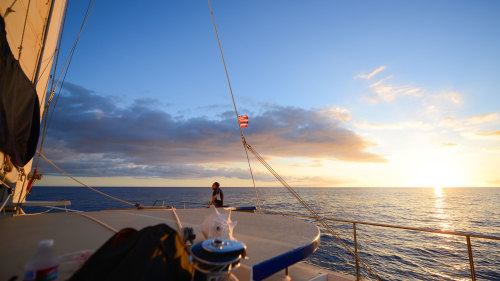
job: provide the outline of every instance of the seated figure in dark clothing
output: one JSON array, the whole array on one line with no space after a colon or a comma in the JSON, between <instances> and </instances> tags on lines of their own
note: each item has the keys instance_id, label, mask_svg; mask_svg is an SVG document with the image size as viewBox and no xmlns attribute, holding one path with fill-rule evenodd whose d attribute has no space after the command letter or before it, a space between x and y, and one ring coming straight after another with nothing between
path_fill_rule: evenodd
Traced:
<instances>
[{"instance_id":1,"label":"seated figure in dark clothing","mask_svg":"<svg viewBox=\"0 0 500 281\"><path fill-rule=\"evenodd\" d=\"M224 196L222 191L218 182L214 182L212 186L213 193L212 195L212 199L210 203L210 204L215 206L216 207L223 207Z\"/></svg>"}]
</instances>

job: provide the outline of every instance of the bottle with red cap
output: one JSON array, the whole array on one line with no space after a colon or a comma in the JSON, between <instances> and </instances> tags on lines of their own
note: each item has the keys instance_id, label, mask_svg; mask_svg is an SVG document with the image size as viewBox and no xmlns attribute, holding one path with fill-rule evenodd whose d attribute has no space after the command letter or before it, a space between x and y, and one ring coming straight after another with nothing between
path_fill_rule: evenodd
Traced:
<instances>
[{"instance_id":1,"label":"bottle with red cap","mask_svg":"<svg viewBox=\"0 0 500 281\"><path fill-rule=\"evenodd\" d=\"M38 244L38 248L35 254L28 262L25 266L24 271L24 281L45 281L56 280L58 273L59 259L55 252L53 248L54 244L54 240L41 240Z\"/></svg>"}]
</instances>

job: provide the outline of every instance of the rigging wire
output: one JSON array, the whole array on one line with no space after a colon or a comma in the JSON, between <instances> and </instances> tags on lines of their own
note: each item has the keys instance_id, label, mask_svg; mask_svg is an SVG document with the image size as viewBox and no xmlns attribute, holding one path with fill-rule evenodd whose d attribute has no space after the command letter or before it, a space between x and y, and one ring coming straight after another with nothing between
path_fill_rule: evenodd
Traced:
<instances>
[{"instance_id":1,"label":"rigging wire","mask_svg":"<svg viewBox=\"0 0 500 281\"><path fill-rule=\"evenodd\" d=\"M61 78L64 72L64 76L59 91L58 97L59 96L67 74L78 42L81 34L89 16L96 1L97 0L90 0L87 9L84 20L82 23L80 30L62 69L57 80L54 86L54 79L52 79L50 93L45 110L45 119L40 146L40 150L37 151L38 155L36 163L35 174L39 164L40 156L42 157L55 167L57 169L70 178L82 185L104 196L108 197L112 199L129 205L134 206L139 209L143 207L138 203L131 203L104 193L85 184L68 174L56 165L41 153L41 150L43 146L43 142L46 134L48 114L48 110L51 102L54 96L54 93L61 80ZM58 41L57 55L53 75L55 78L56 69L59 56L60 52L60 48L62 39L62 34L64 30L64 25L66 18L68 7L66 4L64 15L63 26L62 24L61 30ZM27 194L26 193L24 197L25 199ZM21 201L19 199L18 205ZM25 184L23 184L24 189Z\"/></svg>"},{"instance_id":2,"label":"rigging wire","mask_svg":"<svg viewBox=\"0 0 500 281\"><path fill-rule=\"evenodd\" d=\"M48 113L51 102L54 96L54 93L56 90L63 73L64 75L57 97L59 97L70 66L79 39L84 27L96 1L97 0L89 0L89 4L88 4L84 19L81 26L78 34L75 40L68 56L65 62L59 75L57 80L54 86L54 78L52 79L50 93L47 103L45 107L45 118L40 145L40 153L42 151L43 144L47 130L48 124L47 126ZM61 42L67 15L68 5L66 5L65 9L63 22L59 38L57 53L57 56L53 73L53 77L55 77L56 70L60 51ZM39 153L37 159L35 171L38 167L40 155ZM54 104L51 114L52 117L56 106ZM57 98L56 101L57 104Z\"/></svg>"},{"instance_id":3,"label":"rigging wire","mask_svg":"<svg viewBox=\"0 0 500 281\"><path fill-rule=\"evenodd\" d=\"M355 258L370 274L378 280L382 280L382 278L376 274L372 268L362 260L359 257L351 248L351 247L346 244L340 237L324 220L324 218L320 217L300 196L263 158L254 148L247 143L244 143L247 147L262 164L274 175L276 179L281 182L284 187L300 202L302 206L308 210L312 215L331 235L335 237L338 241L344 248L346 250L355 257Z\"/></svg>"},{"instance_id":4,"label":"rigging wire","mask_svg":"<svg viewBox=\"0 0 500 281\"><path fill-rule=\"evenodd\" d=\"M53 71L49 98L47 99L47 103L44 110L44 125L43 127L39 150L39 154L37 157L33 178L36 176L39 164L40 156L43 146L48 127L50 125L50 121L48 122L50 104L54 96L54 92L56 91L58 84L61 79L62 73L65 73L54 105L51 112L50 119L51 120L54 114L56 105L62 89L71 64L72 59L80 36L94 5L97 0L89 0L89 4L88 4L84 19L77 37L68 56L55 85L54 84L59 57L67 14L68 8L67 3L65 6L64 16L58 39L58 44L56 52L57 54ZM29 189L25 195L25 199L29 191Z\"/></svg>"},{"instance_id":5,"label":"rigging wire","mask_svg":"<svg viewBox=\"0 0 500 281\"><path fill-rule=\"evenodd\" d=\"M51 94L49 97L49 101L52 100L53 96L54 96L54 92L58 85L62 75L66 66L69 68L69 65L73 56L73 54L75 50L81 34L90 14L96 1L97 0L90 0L87 9L86 15L74 43L70 52L71 55L69 55L64 64L63 69L59 75L56 84L51 90Z\"/></svg>"},{"instance_id":6,"label":"rigging wire","mask_svg":"<svg viewBox=\"0 0 500 281\"><path fill-rule=\"evenodd\" d=\"M18 60L22 59L21 58L22 51L23 47L24 35L28 18L29 10L31 5L31 0L28 1L28 6L26 12L26 14L24 22L23 30L22 32L20 46L17 48L19 49L18 56Z\"/></svg>"},{"instance_id":7,"label":"rigging wire","mask_svg":"<svg viewBox=\"0 0 500 281\"><path fill-rule=\"evenodd\" d=\"M68 8L68 4L66 4L65 7L64 15L58 39L57 46L55 54L57 54L55 57L54 65L53 70L52 77L55 77L58 63L64 30ZM49 100L48 100L44 110L44 124L41 136L40 146L39 150L41 153L43 145L47 129L47 123L48 113L51 101ZM35 167L35 175L38 168L39 164L40 155L38 155ZM54 83L54 79L52 79L51 82L51 90L53 87Z\"/></svg>"},{"instance_id":8,"label":"rigging wire","mask_svg":"<svg viewBox=\"0 0 500 281\"><path fill-rule=\"evenodd\" d=\"M48 16L44 19L46 19L44 23L43 30L43 35L41 39L41 47L38 52L37 57L37 63L34 70L35 70L33 74L33 83L36 89L40 76L41 76L40 72L42 64L43 54L45 50L47 37L48 37L49 28L49 24L52 19L54 4L55 0L51 0L53 1L50 1L50 6ZM45 93L43 93L44 95L45 97Z\"/></svg>"},{"instance_id":9,"label":"rigging wire","mask_svg":"<svg viewBox=\"0 0 500 281\"><path fill-rule=\"evenodd\" d=\"M373 276L379 280L382 280L364 261L360 260L358 255L346 244L324 220L310 207L290 185L262 158L245 140L241 126L237 126L239 127L243 145L244 146L248 162L252 176L252 180L254 179L248 155L248 150L250 150L259 161L270 171L294 197L301 203L303 207L307 209L328 232L333 235L346 250L353 255L358 262ZM236 117L238 120L238 114L235 101L233 92L231 86L229 77L225 61L223 55L222 49L215 22L213 12L211 7L210 0L208 0L209 5L213 23L217 38L222 59L224 66L229 87L235 111ZM260 209L260 201L257 195L257 198L259 202L259 211ZM257 194L257 191L255 186L255 182L253 181L255 190Z\"/></svg>"},{"instance_id":10,"label":"rigging wire","mask_svg":"<svg viewBox=\"0 0 500 281\"><path fill-rule=\"evenodd\" d=\"M254 188L256 195L258 208L260 211L261 207L260 200L256 187L253 173L247 149L245 145L245 140L242 128L239 124L238 115L238 113L235 100L230 81L227 68L222 49L215 22L214 16L211 5L210 0L208 0L208 2L211 14L213 24L217 39L219 48L225 71L227 80L233 103L235 113L239 128L243 146L245 151L248 164Z\"/></svg>"},{"instance_id":11,"label":"rigging wire","mask_svg":"<svg viewBox=\"0 0 500 281\"><path fill-rule=\"evenodd\" d=\"M14 10L12 9L15 4L17 1L18 0L14 0L10 6L6 9L4 14L3 16L4 20L8 14L12 12L14 12Z\"/></svg>"},{"instance_id":12,"label":"rigging wire","mask_svg":"<svg viewBox=\"0 0 500 281\"><path fill-rule=\"evenodd\" d=\"M40 152L38 151L41 156L52 165L61 172L65 175L72 179L83 186L88 188L102 195L112 199L129 205L134 206L139 209L143 208L142 207L139 203L131 203L123 200L116 197L114 197L98 190L87 185L83 183L67 173L51 161L44 155Z\"/></svg>"}]
</instances>

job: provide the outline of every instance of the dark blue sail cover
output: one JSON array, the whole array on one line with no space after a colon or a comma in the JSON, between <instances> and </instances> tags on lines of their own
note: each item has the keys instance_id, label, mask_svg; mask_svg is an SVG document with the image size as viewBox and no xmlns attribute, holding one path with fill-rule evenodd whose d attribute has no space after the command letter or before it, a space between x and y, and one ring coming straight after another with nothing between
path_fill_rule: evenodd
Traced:
<instances>
[{"instance_id":1,"label":"dark blue sail cover","mask_svg":"<svg viewBox=\"0 0 500 281\"><path fill-rule=\"evenodd\" d=\"M39 136L40 128L40 107L38 98L35 87L28 77L24 74L19 63L14 57L8 44L6 37L5 23L3 17L0 16L0 150L11 157L12 163L18 166L25 166L35 154Z\"/></svg>"}]
</instances>

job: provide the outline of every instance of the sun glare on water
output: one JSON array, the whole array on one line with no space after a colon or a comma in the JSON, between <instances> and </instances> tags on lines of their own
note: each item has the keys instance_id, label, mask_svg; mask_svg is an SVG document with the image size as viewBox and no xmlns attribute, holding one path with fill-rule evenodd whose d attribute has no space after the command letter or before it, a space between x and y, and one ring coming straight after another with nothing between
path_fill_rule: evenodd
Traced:
<instances>
[{"instance_id":1,"label":"sun glare on water","mask_svg":"<svg viewBox=\"0 0 500 281\"><path fill-rule=\"evenodd\" d=\"M439 198L443 197L443 191L442 187L434 187L434 189L435 197Z\"/></svg>"}]
</instances>

